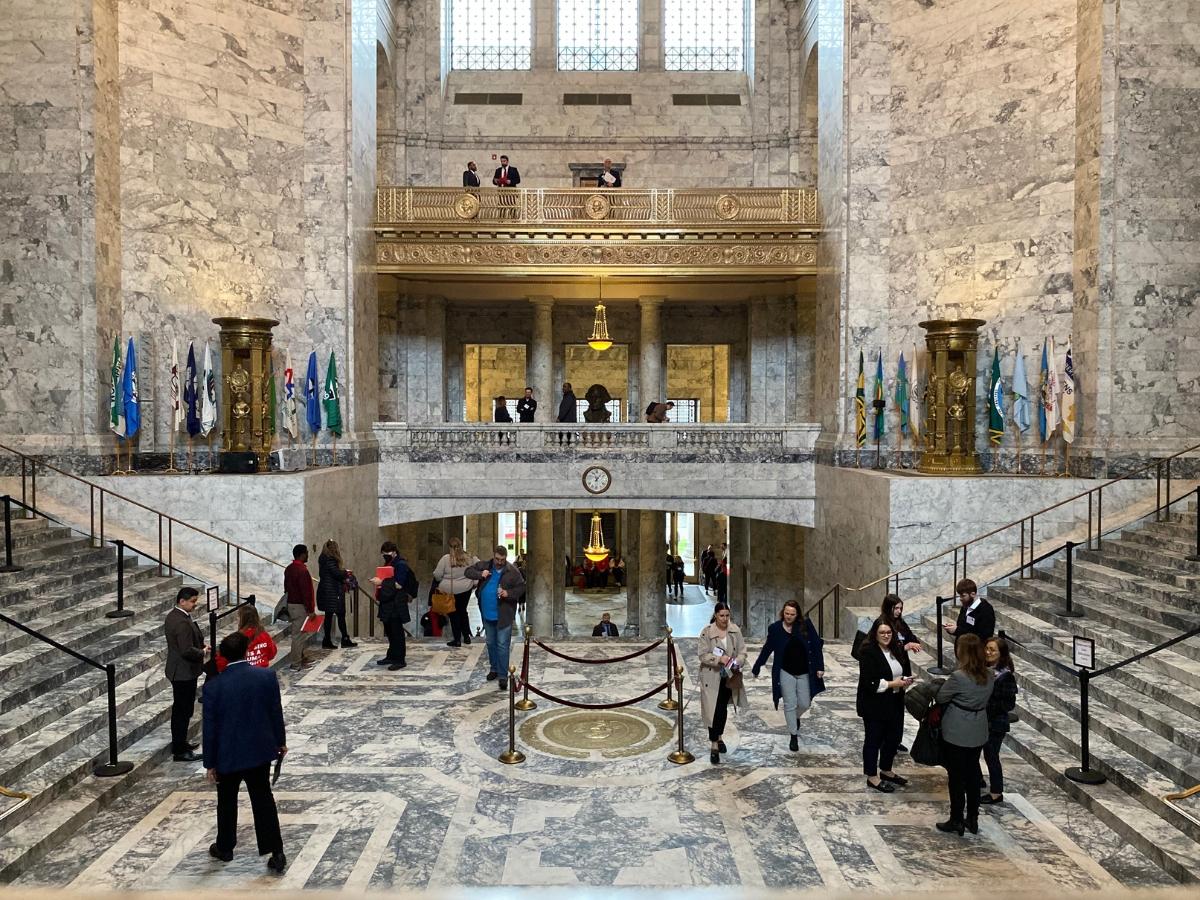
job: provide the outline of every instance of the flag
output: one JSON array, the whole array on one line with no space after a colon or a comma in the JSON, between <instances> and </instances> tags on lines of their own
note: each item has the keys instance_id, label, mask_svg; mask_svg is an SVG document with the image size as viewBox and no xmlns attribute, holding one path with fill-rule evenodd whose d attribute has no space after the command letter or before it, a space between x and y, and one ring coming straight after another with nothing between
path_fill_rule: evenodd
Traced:
<instances>
[{"instance_id":1,"label":"flag","mask_svg":"<svg viewBox=\"0 0 1200 900\"><path fill-rule=\"evenodd\" d=\"M284 403L283 408L284 428L293 440L299 437L299 428L295 393L294 374L290 358L290 349L285 356L284 391Z\"/></svg>"},{"instance_id":2,"label":"flag","mask_svg":"<svg viewBox=\"0 0 1200 900\"><path fill-rule=\"evenodd\" d=\"M310 353L307 370L305 386L306 416L310 434L315 437L319 433L321 426L321 413L318 395L318 367L316 351Z\"/></svg>"},{"instance_id":3,"label":"flag","mask_svg":"<svg viewBox=\"0 0 1200 900\"><path fill-rule=\"evenodd\" d=\"M910 358L909 387L908 393L909 407L908 419L912 435L915 441L920 438L922 426L922 411L920 405L920 380L916 345L914 344L912 354Z\"/></svg>"},{"instance_id":4,"label":"flag","mask_svg":"<svg viewBox=\"0 0 1200 900\"><path fill-rule=\"evenodd\" d=\"M909 429L909 389L904 355L902 350L899 359L895 393L895 402L900 412L900 430L902 436L907 436Z\"/></svg>"},{"instance_id":5,"label":"flag","mask_svg":"<svg viewBox=\"0 0 1200 900\"><path fill-rule=\"evenodd\" d=\"M111 368L110 397L110 429L120 438L124 438L126 434L126 426L122 393L123 377L123 369L118 336L114 336L113 356Z\"/></svg>"},{"instance_id":6,"label":"flag","mask_svg":"<svg viewBox=\"0 0 1200 900\"><path fill-rule=\"evenodd\" d=\"M1021 434L1027 432L1031 426L1029 391L1024 359L1018 341L1016 349L1016 357L1011 387L1013 398L1012 418Z\"/></svg>"},{"instance_id":7,"label":"flag","mask_svg":"<svg viewBox=\"0 0 1200 900\"><path fill-rule=\"evenodd\" d=\"M994 351L991 375L991 382L988 400L989 416L989 437L992 445L997 446L1001 444L1005 428L1004 409L1004 391L999 359L998 346L994 346Z\"/></svg>"},{"instance_id":8,"label":"flag","mask_svg":"<svg viewBox=\"0 0 1200 900\"><path fill-rule=\"evenodd\" d=\"M1039 417L1039 427L1042 443L1047 442L1052 436L1058 424L1057 389L1055 370L1053 363L1054 351L1053 338L1045 338L1043 345L1043 351L1041 361L1041 375Z\"/></svg>"},{"instance_id":9,"label":"flag","mask_svg":"<svg viewBox=\"0 0 1200 900\"><path fill-rule=\"evenodd\" d=\"M189 342L183 389L183 398L186 409L186 428L190 438L194 438L200 431L201 425L198 406L197 383L197 371L194 347L194 342Z\"/></svg>"},{"instance_id":10,"label":"flag","mask_svg":"<svg viewBox=\"0 0 1200 900\"><path fill-rule=\"evenodd\" d=\"M342 433L342 420L340 406L340 396L338 392L335 354L331 352L328 364L323 394L323 401L328 431L336 437L340 437Z\"/></svg>"},{"instance_id":11,"label":"flag","mask_svg":"<svg viewBox=\"0 0 1200 900\"><path fill-rule=\"evenodd\" d=\"M865 382L864 377L864 360L862 351L860 349L859 369L856 387L855 400L856 430L856 445L861 448L866 442Z\"/></svg>"},{"instance_id":12,"label":"flag","mask_svg":"<svg viewBox=\"0 0 1200 900\"><path fill-rule=\"evenodd\" d=\"M268 373L269 383L269 433L274 436L277 430L276 424L277 410L277 390L274 378L273 355L269 356L269 369Z\"/></svg>"},{"instance_id":13,"label":"flag","mask_svg":"<svg viewBox=\"0 0 1200 900\"><path fill-rule=\"evenodd\" d=\"M124 411L125 435L128 440L135 437L140 428L140 403L138 391L137 368L134 339L130 337L128 343L122 382L121 400Z\"/></svg>"},{"instance_id":14,"label":"flag","mask_svg":"<svg viewBox=\"0 0 1200 900\"><path fill-rule=\"evenodd\" d=\"M178 350L177 339L173 338L172 343L172 352L170 374L171 424L171 432L178 431L183 421L183 407L181 403L179 374L178 367Z\"/></svg>"},{"instance_id":15,"label":"flag","mask_svg":"<svg viewBox=\"0 0 1200 900\"><path fill-rule=\"evenodd\" d=\"M1060 404L1063 440L1067 443L1073 443L1075 435L1075 380L1070 338L1069 337L1066 351Z\"/></svg>"},{"instance_id":16,"label":"flag","mask_svg":"<svg viewBox=\"0 0 1200 900\"><path fill-rule=\"evenodd\" d=\"M213 369L210 343L206 341L204 356L204 367L202 379L203 393L201 400L201 423L200 434L206 438L216 427L218 407L216 377Z\"/></svg>"},{"instance_id":17,"label":"flag","mask_svg":"<svg viewBox=\"0 0 1200 900\"><path fill-rule=\"evenodd\" d=\"M884 406L885 402L885 389L882 362L882 351L880 350L877 357L877 368L874 387L874 407L875 411L874 430L874 440L881 440L885 432Z\"/></svg>"}]
</instances>

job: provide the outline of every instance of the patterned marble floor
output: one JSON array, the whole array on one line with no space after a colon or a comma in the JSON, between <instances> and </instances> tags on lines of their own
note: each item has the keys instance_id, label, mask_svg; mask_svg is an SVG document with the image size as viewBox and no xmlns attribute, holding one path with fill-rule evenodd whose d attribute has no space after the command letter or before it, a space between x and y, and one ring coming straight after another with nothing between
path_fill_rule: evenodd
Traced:
<instances>
[{"instance_id":1,"label":"patterned marble floor","mask_svg":"<svg viewBox=\"0 0 1200 900\"><path fill-rule=\"evenodd\" d=\"M680 642L687 671L686 741L698 761L681 767L667 762L672 722L648 700L628 726L640 741L633 755L604 755L604 729L573 735L596 749L551 752L572 730L562 708L544 701L517 722L527 762L509 767L495 760L506 742L507 703L491 682L480 644L452 651L440 643L410 644L409 668L393 674L373 665L378 646L332 652L286 688L290 751L276 789L290 864L283 878L270 876L254 853L249 808L243 797L239 846L233 862L223 865L206 855L215 830L215 797L198 764L167 764L21 878L19 885L107 889L323 889L572 886L607 897L619 886L725 886L857 889L890 893L915 888L1049 892L1171 884L1167 875L1009 753L1006 758L1009 803L984 811L980 836L960 839L932 829L946 811L944 772L898 763L912 784L892 796L866 792L858 765L862 731L852 709L855 672L844 646L830 649L828 690L803 722L801 751L791 753L765 677L750 684L750 707L730 720L727 763L710 765L693 685L695 642ZM663 680L664 656L661 650L622 664L591 666L566 662L533 650L530 681L556 694L586 703L635 696ZM580 656L618 655L630 645L582 643L558 647Z\"/></svg>"}]
</instances>

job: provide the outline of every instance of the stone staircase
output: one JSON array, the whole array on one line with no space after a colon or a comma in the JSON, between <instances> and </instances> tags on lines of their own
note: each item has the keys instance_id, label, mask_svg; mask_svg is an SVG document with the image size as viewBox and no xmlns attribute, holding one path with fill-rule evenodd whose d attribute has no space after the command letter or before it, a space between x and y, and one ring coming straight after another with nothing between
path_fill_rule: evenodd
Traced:
<instances>
[{"instance_id":1,"label":"stone staircase","mask_svg":"<svg viewBox=\"0 0 1200 900\"><path fill-rule=\"evenodd\" d=\"M1053 660L1071 666L1072 635L1094 638L1098 667L1121 661L1200 625L1200 563L1185 559L1195 548L1196 511L1192 508L1161 523L1143 522L1104 542L1101 550L1075 550L1072 603L1084 616L1072 619L1058 615L1066 601L1066 566L1061 554L1029 577L989 585L986 595L997 611L997 628L1022 643L1012 645L1018 676L1020 721L1013 724L1007 745L1086 806L1124 838L1182 882L1200 882L1200 827L1160 798L1200 783L1200 638L1191 638L1091 682L1089 702L1091 765L1108 777L1108 784L1088 787L1066 779L1062 771L1080 763L1080 691L1078 678L1054 665ZM925 616L921 637L931 653L914 655L916 667L934 666L935 618ZM1192 814L1200 818L1199 796L1188 802ZM946 605L943 619L952 622L958 611ZM946 642L947 666L954 655Z\"/></svg>"},{"instance_id":2,"label":"stone staircase","mask_svg":"<svg viewBox=\"0 0 1200 900\"><path fill-rule=\"evenodd\" d=\"M94 548L90 539L42 518L13 521L14 561L24 570L0 575L0 612L103 664L115 663L119 758L135 765L128 775L98 779L91 774L95 762L108 758L107 683L104 673L4 623L0 623L0 786L31 795L27 803L0 796L0 882L9 882L69 835L98 809L113 802L157 764L169 758L170 686L163 673L166 651L162 623L184 578L158 576L156 565L137 565L126 556L124 604L134 614L119 619L104 616L116 606L116 555L112 547ZM198 731L199 713L192 722Z\"/></svg>"}]
</instances>

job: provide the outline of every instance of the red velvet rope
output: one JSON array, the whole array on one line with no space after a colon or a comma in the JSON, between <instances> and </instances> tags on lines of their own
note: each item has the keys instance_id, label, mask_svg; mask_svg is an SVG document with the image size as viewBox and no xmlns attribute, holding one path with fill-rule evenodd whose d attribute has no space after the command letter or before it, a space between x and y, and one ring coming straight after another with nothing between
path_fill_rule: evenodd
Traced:
<instances>
[{"instance_id":1,"label":"red velvet rope","mask_svg":"<svg viewBox=\"0 0 1200 900\"><path fill-rule=\"evenodd\" d=\"M518 683L515 687L514 691L527 687L530 691L547 700L570 707L581 709L601 710L618 708L633 705L649 698L666 688L667 682L661 684L642 695L633 699L621 702L601 704L588 704L571 701L553 696L526 682L522 684Z\"/></svg>"},{"instance_id":2,"label":"red velvet rope","mask_svg":"<svg viewBox=\"0 0 1200 900\"><path fill-rule=\"evenodd\" d=\"M555 650L546 645L540 640L532 641L539 647L552 655L568 661L585 664L601 664L621 662L629 660L645 654L653 650L663 643L666 638L662 638L646 647L624 656L599 659L589 659L570 656Z\"/></svg>"}]
</instances>

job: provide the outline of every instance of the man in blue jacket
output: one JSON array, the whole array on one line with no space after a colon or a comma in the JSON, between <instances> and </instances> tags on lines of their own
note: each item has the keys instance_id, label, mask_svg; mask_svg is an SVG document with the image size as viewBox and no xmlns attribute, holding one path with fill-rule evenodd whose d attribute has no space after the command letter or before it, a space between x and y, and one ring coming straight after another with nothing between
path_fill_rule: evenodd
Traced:
<instances>
[{"instance_id":1,"label":"man in blue jacket","mask_svg":"<svg viewBox=\"0 0 1200 900\"><path fill-rule=\"evenodd\" d=\"M271 854L267 864L272 871L282 873L286 865L277 810L271 788L271 763L287 754L286 737L278 679L272 670L248 665L245 659L249 640L242 632L236 632L221 640L219 652L229 663L221 676L206 683L203 707L203 760L209 782L217 784L217 840L209 848L210 855L225 862L231 861L236 842L238 793L241 783L245 781L252 807L259 855Z\"/></svg>"}]
</instances>

